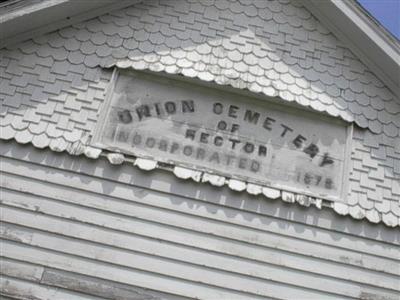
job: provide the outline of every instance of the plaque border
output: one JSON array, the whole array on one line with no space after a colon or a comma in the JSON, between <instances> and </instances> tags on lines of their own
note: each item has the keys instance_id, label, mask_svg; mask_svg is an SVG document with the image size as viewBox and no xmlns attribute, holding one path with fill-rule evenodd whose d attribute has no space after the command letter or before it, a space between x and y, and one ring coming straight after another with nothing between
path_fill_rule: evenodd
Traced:
<instances>
[{"instance_id":1,"label":"plaque border","mask_svg":"<svg viewBox=\"0 0 400 300\"><path fill-rule=\"evenodd\" d=\"M104 130L106 124L105 122L111 103L114 90L121 72L120 68L114 67L109 83L106 90L105 97L93 135L90 145L97 148L134 156L140 158L152 159L159 162L187 168L218 175L234 179L242 180L248 183L252 183L294 193L310 196L318 199L322 199L337 202L347 203L349 183L352 147L354 124L324 114L322 119L331 119L335 123L341 122L346 129L346 139L343 164L342 183L342 187L338 197L329 195L324 196L304 190L300 188L290 187L289 185L275 184L269 180L262 181L245 176L233 175L219 170L215 170L210 168L187 163L171 159L156 158L152 155L146 156L142 156L120 148L106 145L101 142L101 134ZM122 72L128 73L144 74L147 76L154 76L189 83L196 84L196 82L191 78L187 80L167 74L164 75L159 73L141 72L137 70L122 70ZM290 110L302 110L298 107L295 107L289 103L282 104L276 101L268 101L275 106L283 106L290 107ZM317 116L322 114L313 110L303 109L306 111ZM254 102L262 100L257 97L253 97ZM220 92L224 89L218 89ZM229 93L233 91L225 91ZM198 83L197 85L202 85Z\"/></svg>"}]
</instances>

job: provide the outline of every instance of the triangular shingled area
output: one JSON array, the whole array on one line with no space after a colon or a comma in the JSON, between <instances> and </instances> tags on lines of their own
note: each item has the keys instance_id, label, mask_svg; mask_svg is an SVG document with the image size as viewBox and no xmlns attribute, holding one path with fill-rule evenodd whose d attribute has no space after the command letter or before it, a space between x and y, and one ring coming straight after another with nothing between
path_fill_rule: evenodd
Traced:
<instances>
[{"instance_id":1,"label":"triangular shingled area","mask_svg":"<svg viewBox=\"0 0 400 300\"><path fill-rule=\"evenodd\" d=\"M88 146L104 100L106 88L111 76L110 67L127 68L182 75L237 88L299 104L355 124L348 201L347 205L336 203L332 205L339 214L349 214L355 218L366 218L374 223L382 221L389 226L399 226L400 220L400 104L389 90L343 44L303 7L296 1L171 1L148 1L77 24L0 51L1 139L14 139L20 143L30 143L39 148L49 147L53 150L80 154Z\"/></svg>"}]
</instances>

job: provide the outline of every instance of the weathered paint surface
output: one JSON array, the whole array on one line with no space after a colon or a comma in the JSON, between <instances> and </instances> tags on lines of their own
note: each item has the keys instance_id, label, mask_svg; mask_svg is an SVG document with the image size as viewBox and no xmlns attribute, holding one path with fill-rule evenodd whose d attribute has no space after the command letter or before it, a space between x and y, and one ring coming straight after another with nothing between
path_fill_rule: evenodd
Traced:
<instances>
[{"instance_id":1,"label":"weathered paint surface","mask_svg":"<svg viewBox=\"0 0 400 300\"><path fill-rule=\"evenodd\" d=\"M312 208L305 210L295 206L282 205L281 201L266 201L264 196L251 196L225 188L217 190L211 186L178 179L170 173L161 171L144 172L127 163L112 165L105 159L79 158L9 142L1 144L1 240L2 271L1 293L13 297L30 295L40 299L137 299L173 299L198 297L204 299L356 299L367 296L376 299L397 299L400 291L399 282L400 237L397 230L378 225L355 221L348 217L339 217L331 211Z\"/></svg>"},{"instance_id":2,"label":"weathered paint surface","mask_svg":"<svg viewBox=\"0 0 400 300\"><path fill-rule=\"evenodd\" d=\"M300 110L262 102L250 98L165 78L137 73L124 73L119 75L108 104L103 112L105 120L98 121L96 144L112 150L117 149L129 154L144 157L152 157L159 161L169 162L210 169L215 172L248 180L324 198L345 201L346 193L342 190L349 171L345 164L349 146L348 127L343 123Z\"/></svg>"},{"instance_id":3,"label":"weathered paint surface","mask_svg":"<svg viewBox=\"0 0 400 300\"><path fill-rule=\"evenodd\" d=\"M93 158L99 155L99 151L87 150L100 115L99 111L105 103L105 93L112 74L105 66L167 73L213 83L218 86L229 86L240 91L249 90L248 95L264 95L259 101L272 97L281 102L290 102L355 123L351 151L347 156L351 158L346 205L331 205L339 214L395 227L400 225L400 102L384 85L324 24L324 19L318 20L302 5L302 1L281 1L173 0L168 1L148 0L127 8L109 13L0 50L0 139L15 140L21 144L32 144L38 148L50 147L53 151L64 151L76 155L83 153ZM294 193L283 193L278 189L277 193L290 203L310 203L310 199L302 200ZM119 163L121 156L110 156L111 162ZM310 204L323 205L320 199L316 198ZM226 185L233 186L226 175Z\"/></svg>"},{"instance_id":4,"label":"weathered paint surface","mask_svg":"<svg viewBox=\"0 0 400 300\"><path fill-rule=\"evenodd\" d=\"M399 226L400 168L400 103L373 73L340 41L298 1L150 0L27 41L0 51L0 138L11 142L0 144L1 162L1 293L6 297L26 299L168 298L239 299L399 299L399 231L386 226ZM179 179L162 170L162 164L150 159L134 159L126 155L89 148L105 97L112 73L103 67L113 67L168 73L230 87L266 101L272 97L281 102L291 102L355 124L351 153L351 167L347 202L332 206L338 214L323 209L321 199L314 199L314 206L305 209L292 203L310 204L310 200L294 193L213 174L200 174L181 166L169 168ZM75 155L85 154L89 158L70 156L62 151ZM378 225L356 220L364 217ZM286 201L268 201L265 196ZM209 182L216 187L195 182Z\"/></svg>"}]
</instances>

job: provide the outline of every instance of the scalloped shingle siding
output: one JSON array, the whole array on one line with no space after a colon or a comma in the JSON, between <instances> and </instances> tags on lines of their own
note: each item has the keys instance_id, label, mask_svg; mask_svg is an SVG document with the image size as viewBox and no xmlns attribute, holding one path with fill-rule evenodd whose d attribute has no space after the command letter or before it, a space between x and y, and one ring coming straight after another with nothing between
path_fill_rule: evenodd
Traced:
<instances>
[{"instance_id":1,"label":"scalloped shingle siding","mask_svg":"<svg viewBox=\"0 0 400 300\"><path fill-rule=\"evenodd\" d=\"M68 150L73 153L77 145L89 143L104 97L104 93L112 72L101 68L113 66L178 74L267 95L302 105L357 124L354 134L348 205L335 204L334 209L341 214L349 214L355 218L366 218L372 222L383 222L392 227L400 224L400 102L342 43L303 7L297 1L245 1L209 0L165 1L151 0L39 37L0 51L0 91L1 139L14 139L20 143L30 143L40 148L48 147L58 151Z\"/></svg>"}]
</instances>

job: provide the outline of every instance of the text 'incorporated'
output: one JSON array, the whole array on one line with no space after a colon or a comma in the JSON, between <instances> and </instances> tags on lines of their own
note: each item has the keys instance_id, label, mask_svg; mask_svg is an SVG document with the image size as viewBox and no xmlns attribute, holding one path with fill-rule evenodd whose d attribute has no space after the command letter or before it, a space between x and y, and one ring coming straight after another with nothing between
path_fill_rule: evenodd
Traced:
<instances>
[{"instance_id":1,"label":"text 'incorporated'","mask_svg":"<svg viewBox=\"0 0 400 300\"><path fill-rule=\"evenodd\" d=\"M114 149L141 157L150 157L159 161L176 164L234 177L248 181L333 200L343 200L343 187L347 169L346 165L348 145L348 127L341 123L312 113L271 103L266 100L257 100L247 96L242 96L161 77L135 73L120 73L116 79L114 89L104 114L105 118L96 129L95 142L105 148Z\"/></svg>"}]
</instances>

